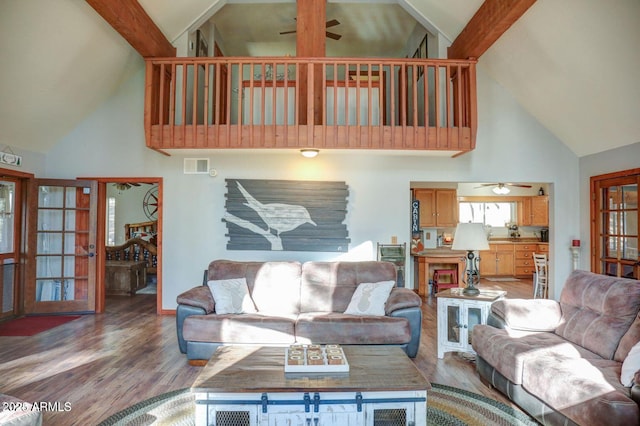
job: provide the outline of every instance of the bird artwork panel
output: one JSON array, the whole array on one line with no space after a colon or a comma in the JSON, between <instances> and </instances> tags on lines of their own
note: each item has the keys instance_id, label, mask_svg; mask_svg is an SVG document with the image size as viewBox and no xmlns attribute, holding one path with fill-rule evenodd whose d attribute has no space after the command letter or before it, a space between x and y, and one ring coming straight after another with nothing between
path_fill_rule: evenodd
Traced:
<instances>
[{"instance_id":1,"label":"bird artwork panel","mask_svg":"<svg viewBox=\"0 0 640 426\"><path fill-rule=\"evenodd\" d=\"M223 220L227 225L228 250L310 251L329 252L347 252L350 240L345 222L347 210L348 187L345 182L226 179L227 193Z\"/></svg>"}]
</instances>

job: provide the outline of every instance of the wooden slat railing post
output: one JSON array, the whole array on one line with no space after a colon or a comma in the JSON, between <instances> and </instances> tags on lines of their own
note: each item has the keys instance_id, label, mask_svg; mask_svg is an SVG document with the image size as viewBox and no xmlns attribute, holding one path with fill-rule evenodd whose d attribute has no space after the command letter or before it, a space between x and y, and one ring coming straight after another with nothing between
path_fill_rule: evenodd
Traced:
<instances>
[{"instance_id":1,"label":"wooden slat railing post","mask_svg":"<svg viewBox=\"0 0 640 426\"><path fill-rule=\"evenodd\" d=\"M470 58L470 61L467 76L468 109L469 122L468 126L470 129L470 138L471 144L469 148L472 150L475 149L475 143L476 139L478 122L477 117L477 97L476 74L476 62L475 58Z\"/></svg>"},{"instance_id":2,"label":"wooden slat railing post","mask_svg":"<svg viewBox=\"0 0 640 426\"><path fill-rule=\"evenodd\" d=\"M156 93L159 89L154 77L156 66L152 61L147 59L146 61L145 78L145 99L144 122L146 144L147 148L152 146L152 125L157 122L156 113L159 104Z\"/></svg>"}]
</instances>

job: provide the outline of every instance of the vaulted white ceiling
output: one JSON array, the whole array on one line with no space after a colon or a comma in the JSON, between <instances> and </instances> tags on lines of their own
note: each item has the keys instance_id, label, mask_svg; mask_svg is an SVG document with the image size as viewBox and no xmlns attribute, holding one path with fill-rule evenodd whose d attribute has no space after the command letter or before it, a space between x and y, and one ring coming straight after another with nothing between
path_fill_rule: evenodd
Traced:
<instances>
[{"instance_id":1,"label":"vaulted white ceiling","mask_svg":"<svg viewBox=\"0 0 640 426\"><path fill-rule=\"evenodd\" d=\"M640 142L640 48L640 0L539 0L480 59L479 66L514 95L520 104L579 156L583 156L634 143ZM120 84L143 66L142 58L83 0L1 0L0 9L0 144L41 152L47 151L107 99ZM476 0L392 0L393 14L383 5L389 1L367 2L368 10L356 12L363 0L356 0L347 5L329 3L328 10L337 9L341 16L326 16L342 23L332 29L344 37L337 42L340 49L355 48L363 57L367 47L387 44L386 38L399 38L408 31L406 21L399 26L391 17L396 13L404 20L409 13L418 23L439 31L453 41L483 2ZM224 0L138 0L170 41L219 13L223 13ZM280 43L278 32L295 28L290 11L277 20L275 15L262 13L255 17L245 11L243 23L260 22L265 25L248 32L230 18L215 26L236 29L229 37L245 35L249 44L264 39L266 31ZM291 8L292 0L284 0L281 9ZM245 0L238 0L233 3L249 3ZM383 30L388 32L380 39Z\"/></svg>"}]
</instances>

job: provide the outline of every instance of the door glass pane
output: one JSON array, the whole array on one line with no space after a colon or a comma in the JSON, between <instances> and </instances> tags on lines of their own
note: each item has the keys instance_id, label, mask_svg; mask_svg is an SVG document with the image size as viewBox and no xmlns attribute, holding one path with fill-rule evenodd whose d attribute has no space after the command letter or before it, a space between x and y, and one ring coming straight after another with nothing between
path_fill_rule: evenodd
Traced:
<instances>
[{"instance_id":1,"label":"door glass pane","mask_svg":"<svg viewBox=\"0 0 640 426\"><path fill-rule=\"evenodd\" d=\"M467 311L468 319L467 317L468 333L468 343L471 344L472 342L472 330L475 325L481 324L482 312L481 308L469 307Z\"/></svg>"},{"instance_id":2,"label":"door glass pane","mask_svg":"<svg viewBox=\"0 0 640 426\"><path fill-rule=\"evenodd\" d=\"M0 181L0 253L10 253L14 251L14 236L15 206L15 182Z\"/></svg>"},{"instance_id":3,"label":"door glass pane","mask_svg":"<svg viewBox=\"0 0 640 426\"><path fill-rule=\"evenodd\" d=\"M74 210L66 210L65 213L65 229L69 231L77 230L76 229L76 211Z\"/></svg>"},{"instance_id":4,"label":"door glass pane","mask_svg":"<svg viewBox=\"0 0 640 426\"><path fill-rule=\"evenodd\" d=\"M626 185L622 187L621 202L621 209L633 209L637 208L637 185Z\"/></svg>"},{"instance_id":5,"label":"door glass pane","mask_svg":"<svg viewBox=\"0 0 640 426\"><path fill-rule=\"evenodd\" d=\"M623 237L622 240L623 247L621 259L633 260L638 258L638 237Z\"/></svg>"},{"instance_id":6,"label":"door glass pane","mask_svg":"<svg viewBox=\"0 0 640 426\"><path fill-rule=\"evenodd\" d=\"M43 254L57 253L61 253L62 247L62 234L58 233L37 233L38 247L38 253Z\"/></svg>"},{"instance_id":7,"label":"door glass pane","mask_svg":"<svg viewBox=\"0 0 640 426\"><path fill-rule=\"evenodd\" d=\"M63 212L60 210L55 210L41 209L38 213L38 231L61 231L63 223L62 219Z\"/></svg>"},{"instance_id":8,"label":"door glass pane","mask_svg":"<svg viewBox=\"0 0 640 426\"><path fill-rule=\"evenodd\" d=\"M66 197L65 202L65 207L68 208L75 208L76 206L76 192L83 189L82 188L68 187L67 187L65 190Z\"/></svg>"},{"instance_id":9,"label":"door glass pane","mask_svg":"<svg viewBox=\"0 0 640 426\"><path fill-rule=\"evenodd\" d=\"M62 276L62 258L58 256L39 256L36 260L37 276L44 278L51 278L56 277L58 278Z\"/></svg>"},{"instance_id":10,"label":"door glass pane","mask_svg":"<svg viewBox=\"0 0 640 426\"><path fill-rule=\"evenodd\" d=\"M605 239L605 248L606 252L605 256L610 257L617 258L618 248L617 239L616 237L606 236Z\"/></svg>"},{"instance_id":11,"label":"door glass pane","mask_svg":"<svg viewBox=\"0 0 640 426\"><path fill-rule=\"evenodd\" d=\"M73 277L75 274L75 256L64 256L64 276L67 277Z\"/></svg>"},{"instance_id":12,"label":"door glass pane","mask_svg":"<svg viewBox=\"0 0 640 426\"><path fill-rule=\"evenodd\" d=\"M63 208L63 201L64 187L54 186L40 186L38 202L38 206L40 207Z\"/></svg>"},{"instance_id":13,"label":"door glass pane","mask_svg":"<svg viewBox=\"0 0 640 426\"><path fill-rule=\"evenodd\" d=\"M2 270L2 285L0 285L2 289L2 309L1 313L7 313L13 311L14 303L14 285L13 287L15 272L15 264L4 264Z\"/></svg>"},{"instance_id":14,"label":"door glass pane","mask_svg":"<svg viewBox=\"0 0 640 426\"><path fill-rule=\"evenodd\" d=\"M447 308L447 338L449 342L454 342L459 343L460 341L459 319L460 315L460 310L459 306L455 306L449 305Z\"/></svg>"},{"instance_id":15,"label":"door glass pane","mask_svg":"<svg viewBox=\"0 0 640 426\"><path fill-rule=\"evenodd\" d=\"M607 214L608 219L608 233L611 234L618 234L618 216L616 212L611 212Z\"/></svg>"},{"instance_id":16,"label":"door glass pane","mask_svg":"<svg viewBox=\"0 0 640 426\"><path fill-rule=\"evenodd\" d=\"M71 233L65 233L64 247L64 254L72 254L76 253L75 234Z\"/></svg>"}]
</instances>

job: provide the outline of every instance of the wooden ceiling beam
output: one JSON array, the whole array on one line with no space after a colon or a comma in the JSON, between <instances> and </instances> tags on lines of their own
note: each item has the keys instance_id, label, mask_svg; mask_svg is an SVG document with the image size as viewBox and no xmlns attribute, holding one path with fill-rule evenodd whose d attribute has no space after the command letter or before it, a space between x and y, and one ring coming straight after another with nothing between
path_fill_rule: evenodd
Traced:
<instances>
[{"instance_id":1,"label":"wooden ceiling beam","mask_svg":"<svg viewBox=\"0 0 640 426\"><path fill-rule=\"evenodd\" d=\"M448 59L458 59L479 58L496 41L534 4L536 0L486 0L480 7L456 39L448 49Z\"/></svg>"},{"instance_id":2,"label":"wooden ceiling beam","mask_svg":"<svg viewBox=\"0 0 640 426\"><path fill-rule=\"evenodd\" d=\"M325 38L326 30L326 0L297 0L296 37L296 56L303 57L322 57L326 56L326 42Z\"/></svg>"},{"instance_id":3,"label":"wooden ceiling beam","mask_svg":"<svg viewBox=\"0 0 640 426\"><path fill-rule=\"evenodd\" d=\"M169 42L161 31L138 2L137 0L85 0L91 6L137 51L145 58L152 57L175 57L176 53L175 47Z\"/></svg>"}]
</instances>

